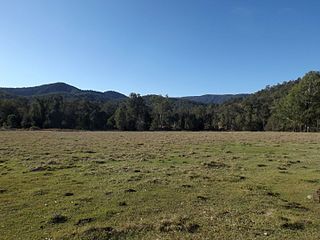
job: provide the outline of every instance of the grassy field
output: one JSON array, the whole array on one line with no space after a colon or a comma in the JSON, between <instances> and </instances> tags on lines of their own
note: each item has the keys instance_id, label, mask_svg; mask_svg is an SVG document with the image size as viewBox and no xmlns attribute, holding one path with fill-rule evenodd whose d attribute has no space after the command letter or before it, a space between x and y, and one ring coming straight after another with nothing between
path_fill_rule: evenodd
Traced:
<instances>
[{"instance_id":1,"label":"grassy field","mask_svg":"<svg viewBox=\"0 0 320 240\"><path fill-rule=\"evenodd\" d=\"M159 132L131 133L123 132L0 132L0 239L82 239L86 240L119 239L306 239L320 239L320 203L314 200L314 194L320 187L320 134L269 133Z\"/></svg>"}]
</instances>

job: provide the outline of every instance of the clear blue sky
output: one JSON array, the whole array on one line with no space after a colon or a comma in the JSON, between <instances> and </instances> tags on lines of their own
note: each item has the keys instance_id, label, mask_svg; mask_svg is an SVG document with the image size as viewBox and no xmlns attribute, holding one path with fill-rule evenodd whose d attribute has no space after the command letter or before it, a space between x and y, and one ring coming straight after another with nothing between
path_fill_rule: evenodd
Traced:
<instances>
[{"instance_id":1,"label":"clear blue sky","mask_svg":"<svg viewBox=\"0 0 320 240\"><path fill-rule=\"evenodd\" d=\"M0 0L0 87L31 86L55 82L66 82L82 89L107 90L116 90L126 94L131 92L165 94L170 96L197 95L208 93L231 93L254 92L266 86L287 80L295 79L310 70L320 70L320 0L303 1L299 0L27 0Z\"/></svg>"}]
</instances>

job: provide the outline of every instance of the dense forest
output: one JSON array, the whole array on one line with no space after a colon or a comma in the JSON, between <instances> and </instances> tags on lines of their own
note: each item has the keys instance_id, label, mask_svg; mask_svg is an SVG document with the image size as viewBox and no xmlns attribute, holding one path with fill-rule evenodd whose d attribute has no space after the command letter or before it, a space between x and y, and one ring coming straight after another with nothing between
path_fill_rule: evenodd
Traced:
<instances>
[{"instance_id":1,"label":"dense forest","mask_svg":"<svg viewBox=\"0 0 320 240\"><path fill-rule=\"evenodd\" d=\"M5 92L0 92L0 126L5 129L10 128L20 128L43 129L52 128L88 130L125 130L134 131L157 130L184 130L197 131L202 130L225 131L318 131L320 127L320 72L313 71L308 73L301 79L286 82L273 86L268 86L264 89L251 95L235 98L220 104L206 104L184 99L175 99L156 95L142 96L132 93L129 98L118 96L116 100L102 99L101 97L92 99L80 96L71 98L59 93L34 97L15 97Z\"/></svg>"}]
</instances>

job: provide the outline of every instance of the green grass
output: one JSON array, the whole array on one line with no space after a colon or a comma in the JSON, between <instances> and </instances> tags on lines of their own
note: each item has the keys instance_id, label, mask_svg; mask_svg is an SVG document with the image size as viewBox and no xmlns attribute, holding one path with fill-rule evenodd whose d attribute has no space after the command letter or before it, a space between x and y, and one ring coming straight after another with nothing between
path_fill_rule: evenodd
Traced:
<instances>
[{"instance_id":1,"label":"green grass","mask_svg":"<svg viewBox=\"0 0 320 240\"><path fill-rule=\"evenodd\" d=\"M320 134L269 133L153 132L138 133L116 132L0 132L0 239L183 239L320 239L320 203L306 197L320 188Z\"/></svg>"}]
</instances>

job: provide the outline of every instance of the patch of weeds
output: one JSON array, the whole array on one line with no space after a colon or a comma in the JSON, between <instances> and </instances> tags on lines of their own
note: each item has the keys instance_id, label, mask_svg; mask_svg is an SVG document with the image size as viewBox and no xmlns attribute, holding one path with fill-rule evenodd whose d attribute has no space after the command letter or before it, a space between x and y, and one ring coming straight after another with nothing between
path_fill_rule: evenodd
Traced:
<instances>
[{"instance_id":1,"label":"patch of weeds","mask_svg":"<svg viewBox=\"0 0 320 240\"><path fill-rule=\"evenodd\" d=\"M59 224L64 223L69 219L65 216L60 214L55 214L54 216L50 218L49 223L52 224Z\"/></svg>"},{"instance_id":2,"label":"patch of weeds","mask_svg":"<svg viewBox=\"0 0 320 240\"><path fill-rule=\"evenodd\" d=\"M265 164L258 164L257 167L267 167L267 165Z\"/></svg>"},{"instance_id":3,"label":"patch of weeds","mask_svg":"<svg viewBox=\"0 0 320 240\"><path fill-rule=\"evenodd\" d=\"M230 211L226 210L226 211L221 212L217 214L217 217L220 218L228 218L232 216L232 213Z\"/></svg>"},{"instance_id":4,"label":"patch of weeds","mask_svg":"<svg viewBox=\"0 0 320 240\"><path fill-rule=\"evenodd\" d=\"M288 164L292 165L295 164L301 163L301 161L299 160L295 161L291 160L287 162L289 163Z\"/></svg>"},{"instance_id":5,"label":"patch of weeds","mask_svg":"<svg viewBox=\"0 0 320 240\"><path fill-rule=\"evenodd\" d=\"M95 160L94 163L99 164L105 164L107 162L103 160Z\"/></svg>"},{"instance_id":6,"label":"patch of weeds","mask_svg":"<svg viewBox=\"0 0 320 240\"><path fill-rule=\"evenodd\" d=\"M197 231L200 227L200 225L193 223L189 223L191 224L188 224L186 228L189 233L196 233Z\"/></svg>"},{"instance_id":7,"label":"patch of weeds","mask_svg":"<svg viewBox=\"0 0 320 240\"><path fill-rule=\"evenodd\" d=\"M0 194L6 193L7 191L7 189L1 188L0 189Z\"/></svg>"},{"instance_id":8,"label":"patch of weeds","mask_svg":"<svg viewBox=\"0 0 320 240\"><path fill-rule=\"evenodd\" d=\"M284 174L289 174L289 172L287 171L279 171L279 173Z\"/></svg>"},{"instance_id":9,"label":"patch of weeds","mask_svg":"<svg viewBox=\"0 0 320 240\"><path fill-rule=\"evenodd\" d=\"M113 210L110 210L106 212L106 218L109 219L118 214L118 212Z\"/></svg>"},{"instance_id":10,"label":"patch of weeds","mask_svg":"<svg viewBox=\"0 0 320 240\"><path fill-rule=\"evenodd\" d=\"M299 203L294 202L291 202L287 203L285 206L284 204L284 208L289 209L299 210L304 211L309 211L309 209L303 206Z\"/></svg>"},{"instance_id":11,"label":"patch of weeds","mask_svg":"<svg viewBox=\"0 0 320 240\"><path fill-rule=\"evenodd\" d=\"M58 162L54 160L49 160L51 161L47 162L47 164L52 165L58 165L59 163Z\"/></svg>"},{"instance_id":12,"label":"patch of weeds","mask_svg":"<svg viewBox=\"0 0 320 240\"><path fill-rule=\"evenodd\" d=\"M281 228L291 230L304 230L305 228L305 223L301 222L295 222L291 223L287 222L283 224L282 223Z\"/></svg>"},{"instance_id":13,"label":"patch of weeds","mask_svg":"<svg viewBox=\"0 0 320 240\"><path fill-rule=\"evenodd\" d=\"M200 227L198 224L191 222L186 218L180 218L176 219L166 219L161 221L158 227L158 230L161 232L182 232L195 233Z\"/></svg>"},{"instance_id":14,"label":"patch of weeds","mask_svg":"<svg viewBox=\"0 0 320 240\"><path fill-rule=\"evenodd\" d=\"M90 223L96 220L93 218L86 218L82 219L78 220L79 221L75 224L78 226L81 226L87 224L88 223Z\"/></svg>"},{"instance_id":15,"label":"patch of weeds","mask_svg":"<svg viewBox=\"0 0 320 240\"><path fill-rule=\"evenodd\" d=\"M92 202L93 198L91 197L86 197L84 198L77 199L80 201L83 202Z\"/></svg>"},{"instance_id":16,"label":"patch of weeds","mask_svg":"<svg viewBox=\"0 0 320 240\"><path fill-rule=\"evenodd\" d=\"M231 176L227 178L226 177L226 181L234 183L241 182L247 179L246 178L245 176L241 176L233 175Z\"/></svg>"},{"instance_id":17,"label":"patch of weeds","mask_svg":"<svg viewBox=\"0 0 320 240\"><path fill-rule=\"evenodd\" d=\"M146 183L149 184L154 184L161 185L159 184L167 185L169 181L167 181L169 180L165 178L161 179L157 178L152 178L154 179L147 180Z\"/></svg>"},{"instance_id":18,"label":"patch of weeds","mask_svg":"<svg viewBox=\"0 0 320 240\"><path fill-rule=\"evenodd\" d=\"M207 168L212 169L218 169L229 168L229 166L224 163L220 162L210 161L212 162L207 162L202 164Z\"/></svg>"},{"instance_id":19,"label":"patch of weeds","mask_svg":"<svg viewBox=\"0 0 320 240\"><path fill-rule=\"evenodd\" d=\"M43 171L52 170L52 168L48 166L39 166L34 168L33 168L29 171L34 172L38 172Z\"/></svg>"},{"instance_id":20,"label":"patch of weeds","mask_svg":"<svg viewBox=\"0 0 320 240\"><path fill-rule=\"evenodd\" d=\"M313 197L314 201L315 201L320 203L320 189L318 189L313 195Z\"/></svg>"},{"instance_id":21,"label":"patch of weeds","mask_svg":"<svg viewBox=\"0 0 320 240\"><path fill-rule=\"evenodd\" d=\"M134 189L127 189L123 192L128 193L133 193L138 192Z\"/></svg>"},{"instance_id":22,"label":"patch of weeds","mask_svg":"<svg viewBox=\"0 0 320 240\"><path fill-rule=\"evenodd\" d=\"M320 179L302 179L302 181L309 183L320 183Z\"/></svg>"},{"instance_id":23,"label":"patch of weeds","mask_svg":"<svg viewBox=\"0 0 320 240\"><path fill-rule=\"evenodd\" d=\"M41 190L43 189L39 190L38 190L34 192L33 193L34 196L42 196L48 194L48 191L46 190Z\"/></svg>"},{"instance_id":24,"label":"patch of weeds","mask_svg":"<svg viewBox=\"0 0 320 240\"><path fill-rule=\"evenodd\" d=\"M85 150L81 152L83 153L92 154L97 153L95 151L91 150Z\"/></svg>"},{"instance_id":25,"label":"patch of weeds","mask_svg":"<svg viewBox=\"0 0 320 240\"><path fill-rule=\"evenodd\" d=\"M77 239L90 240L106 239L110 240L115 239L122 239L126 236L122 232L118 232L118 231L111 227L107 227L99 228L93 227L95 228L90 228L82 233L78 234L79 235ZM64 239L68 239L70 238L66 238Z\"/></svg>"},{"instance_id":26,"label":"patch of weeds","mask_svg":"<svg viewBox=\"0 0 320 240\"><path fill-rule=\"evenodd\" d=\"M269 191L266 193L268 196L275 197L280 197L280 194L275 192Z\"/></svg>"},{"instance_id":27,"label":"patch of weeds","mask_svg":"<svg viewBox=\"0 0 320 240\"><path fill-rule=\"evenodd\" d=\"M138 176L132 176L126 181L130 182L139 181L143 178L142 177L141 175L136 175Z\"/></svg>"},{"instance_id":28,"label":"patch of weeds","mask_svg":"<svg viewBox=\"0 0 320 240\"><path fill-rule=\"evenodd\" d=\"M278 169L282 171L286 171L288 169L285 167L278 167Z\"/></svg>"},{"instance_id":29,"label":"patch of weeds","mask_svg":"<svg viewBox=\"0 0 320 240\"><path fill-rule=\"evenodd\" d=\"M199 195L198 197L197 195L197 199L201 200L202 201L207 201L208 199L208 197L203 196Z\"/></svg>"},{"instance_id":30,"label":"patch of weeds","mask_svg":"<svg viewBox=\"0 0 320 240\"><path fill-rule=\"evenodd\" d=\"M130 225L120 229L116 229L112 227L93 227L88 229L81 233L74 234L70 236L67 236L63 239L67 240L71 239L92 240L112 240L129 239L136 235L140 234L145 231L152 230L152 227L148 225Z\"/></svg>"},{"instance_id":31,"label":"patch of weeds","mask_svg":"<svg viewBox=\"0 0 320 240\"><path fill-rule=\"evenodd\" d=\"M286 222L289 222L289 218L281 216L280 215L279 219Z\"/></svg>"},{"instance_id":32,"label":"patch of weeds","mask_svg":"<svg viewBox=\"0 0 320 240\"><path fill-rule=\"evenodd\" d=\"M122 207L127 206L127 203L125 201L121 201L117 204L120 206L124 206Z\"/></svg>"},{"instance_id":33,"label":"patch of weeds","mask_svg":"<svg viewBox=\"0 0 320 240\"><path fill-rule=\"evenodd\" d=\"M246 187L249 189L247 190L253 191L257 190L258 191L269 191L269 188L267 186L263 185L254 185Z\"/></svg>"},{"instance_id":34,"label":"patch of weeds","mask_svg":"<svg viewBox=\"0 0 320 240\"><path fill-rule=\"evenodd\" d=\"M188 176L192 181L192 179L196 179L202 177L200 175L196 174L191 174Z\"/></svg>"}]
</instances>

